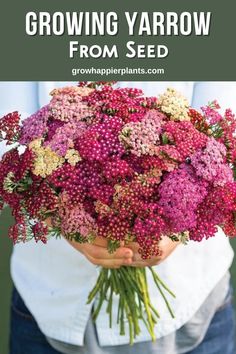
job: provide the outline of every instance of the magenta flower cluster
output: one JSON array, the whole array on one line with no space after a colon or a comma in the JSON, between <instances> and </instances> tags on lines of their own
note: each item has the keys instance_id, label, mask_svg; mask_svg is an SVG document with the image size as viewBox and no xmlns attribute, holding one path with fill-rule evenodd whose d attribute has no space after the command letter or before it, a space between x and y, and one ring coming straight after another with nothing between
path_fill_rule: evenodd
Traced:
<instances>
[{"instance_id":1,"label":"magenta flower cluster","mask_svg":"<svg viewBox=\"0 0 236 354\"><path fill-rule=\"evenodd\" d=\"M196 153L192 155L191 159L191 163L195 170L196 175L207 181L211 182L214 186L227 184L225 183L229 182L233 182L233 174L232 170L229 165L225 163L227 150L225 146L221 143L217 141L213 138L209 138L207 141L206 147L202 150L197 151Z\"/></svg>"},{"instance_id":2,"label":"magenta flower cluster","mask_svg":"<svg viewBox=\"0 0 236 354\"><path fill-rule=\"evenodd\" d=\"M69 148L73 148L75 139L76 139L83 134L83 133L86 129L86 125L85 123L80 121L79 122L75 121L77 122L69 122L65 124L61 125L56 122L56 126L51 125L50 135L45 143L45 146L48 146L55 152L60 156L65 156ZM54 133L53 135L53 131L54 129Z\"/></svg>"},{"instance_id":3,"label":"magenta flower cluster","mask_svg":"<svg viewBox=\"0 0 236 354\"><path fill-rule=\"evenodd\" d=\"M33 114L27 119L26 118L23 122L21 136L19 142L24 145L28 144L32 141L37 138L42 138L47 132L47 125L50 114L49 106L47 105L43 107L40 110Z\"/></svg>"},{"instance_id":4,"label":"magenta flower cluster","mask_svg":"<svg viewBox=\"0 0 236 354\"><path fill-rule=\"evenodd\" d=\"M207 194L207 190L208 184L201 179L197 178L192 166L184 164L168 174L164 179L159 188L159 194L160 196L159 203L163 210L163 214L169 223L168 227L170 231L175 233L182 232L196 228L197 222L197 209L203 201Z\"/></svg>"}]
</instances>

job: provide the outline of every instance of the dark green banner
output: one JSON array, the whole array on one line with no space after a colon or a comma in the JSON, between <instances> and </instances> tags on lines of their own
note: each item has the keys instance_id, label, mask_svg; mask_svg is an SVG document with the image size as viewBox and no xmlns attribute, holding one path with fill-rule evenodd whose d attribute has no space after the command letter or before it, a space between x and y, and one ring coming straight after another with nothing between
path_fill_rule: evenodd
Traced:
<instances>
[{"instance_id":1,"label":"dark green banner","mask_svg":"<svg viewBox=\"0 0 236 354\"><path fill-rule=\"evenodd\" d=\"M199 81L218 80L232 81L236 80L236 48L235 43L236 27L235 22L236 4L234 0L217 1L209 0L155 0L117 2L106 0L97 1L93 0L23 0L19 1L7 0L1 2L0 9L0 23L1 51L0 80L44 80L51 81L89 80L158 81L178 80L182 81L189 80Z\"/></svg>"}]
</instances>

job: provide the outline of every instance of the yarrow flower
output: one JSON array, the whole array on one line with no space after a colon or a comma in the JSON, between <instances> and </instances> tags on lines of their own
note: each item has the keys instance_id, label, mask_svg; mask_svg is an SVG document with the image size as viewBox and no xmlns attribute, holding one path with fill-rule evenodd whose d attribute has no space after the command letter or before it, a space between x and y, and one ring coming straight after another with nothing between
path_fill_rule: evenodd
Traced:
<instances>
[{"instance_id":1,"label":"yarrow flower","mask_svg":"<svg viewBox=\"0 0 236 354\"><path fill-rule=\"evenodd\" d=\"M212 131L211 131L209 123L206 121L206 117L204 117L201 113L196 110L192 108L190 108L189 111L189 115L191 118L191 122L197 130L204 133L208 135L211 135Z\"/></svg>"},{"instance_id":2,"label":"yarrow flower","mask_svg":"<svg viewBox=\"0 0 236 354\"><path fill-rule=\"evenodd\" d=\"M165 93L159 96L158 100L158 104L160 107L162 112L166 113L170 118L171 120L182 121L189 121L190 119L188 112L189 110L189 104L187 99L180 93L174 89L170 88L168 88Z\"/></svg>"},{"instance_id":3,"label":"yarrow flower","mask_svg":"<svg viewBox=\"0 0 236 354\"><path fill-rule=\"evenodd\" d=\"M183 164L179 169L173 171L164 179L159 188L159 194L160 198L159 203L163 210L163 215L168 221L170 230L179 233L194 228L196 225L197 214L196 213L197 208L204 199L207 194L207 184L197 178L194 173L191 167Z\"/></svg>"},{"instance_id":4,"label":"yarrow flower","mask_svg":"<svg viewBox=\"0 0 236 354\"><path fill-rule=\"evenodd\" d=\"M218 142L213 138L208 138L206 146L204 150L199 150L191 156L191 164L194 168L197 175L198 176L208 181L213 183L215 186L219 185L223 185L229 182L233 182L233 174L232 170L229 165L225 164L226 152L226 148L222 143Z\"/></svg>"},{"instance_id":5,"label":"yarrow flower","mask_svg":"<svg viewBox=\"0 0 236 354\"><path fill-rule=\"evenodd\" d=\"M204 200L204 202L200 204L197 213L197 224L195 228L190 231L190 239L196 241L200 241L204 238L214 237L217 230L217 224L224 229L222 230L229 232L228 236L235 236L236 229L235 228L235 220L234 213L236 206L236 184L233 182L231 182L215 188L212 188Z\"/></svg>"},{"instance_id":6,"label":"yarrow flower","mask_svg":"<svg viewBox=\"0 0 236 354\"><path fill-rule=\"evenodd\" d=\"M98 119L100 119L101 114L105 114L109 116L115 116L121 118L124 123L133 122L137 122L141 120L147 112L151 109L157 109L157 101L156 97L149 97L147 98L143 97L143 93L142 90L134 88L117 88L115 89L109 85L105 85L100 89L96 90L83 99L89 104L87 105L94 107L96 112L95 114Z\"/></svg>"},{"instance_id":7,"label":"yarrow flower","mask_svg":"<svg viewBox=\"0 0 236 354\"><path fill-rule=\"evenodd\" d=\"M235 163L236 159L236 141L235 137L236 127L236 122L235 115L232 111L231 109L226 109L224 116L224 119L223 119L215 125L213 131L213 135L215 139L223 144L224 144L227 149L227 161L230 163Z\"/></svg>"},{"instance_id":8,"label":"yarrow flower","mask_svg":"<svg viewBox=\"0 0 236 354\"><path fill-rule=\"evenodd\" d=\"M48 126L47 133L45 140L47 142L53 139L54 136L58 128L59 128L66 124L66 123L60 120L54 119L49 119L48 121L47 128Z\"/></svg>"},{"instance_id":9,"label":"yarrow flower","mask_svg":"<svg viewBox=\"0 0 236 354\"><path fill-rule=\"evenodd\" d=\"M69 149L68 151L67 149L67 152L65 156L65 158L69 163L70 165L75 166L78 162L82 160L77 150L73 149Z\"/></svg>"},{"instance_id":10,"label":"yarrow flower","mask_svg":"<svg viewBox=\"0 0 236 354\"><path fill-rule=\"evenodd\" d=\"M53 151L48 147L43 147L42 144L42 140L40 139L36 139L29 144L29 148L31 149L35 156L33 169L33 173L37 176L40 176L44 178L52 174L52 172L61 166L63 165L64 159L59 156Z\"/></svg>"},{"instance_id":11,"label":"yarrow flower","mask_svg":"<svg viewBox=\"0 0 236 354\"><path fill-rule=\"evenodd\" d=\"M123 154L125 150L119 140L118 136L120 132L122 126L122 122L120 118L115 117L109 118L104 117L101 123L97 123L89 127L75 142L75 147L79 152L81 157L90 161L104 161L111 156L119 156Z\"/></svg>"},{"instance_id":12,"label":"yarrow flower","mask_svg":"<svg viewBox=\"0 0 236 354\"><path fill-rule=\"evenodd\" d=\"M184 122L167 122L164 127L165 135L170 144L174 145L174 146L183 159L185 159L195 152L197 150L201 148L205 147L208 137L204 134L200 132L193 126L191 122L187 122L183 121Z\"/></svg>"},{"instance_id":13,"label":"yarrow flower","mask_svg":"<svg viewBox=\"0 0 236 354\"><path fill-rule=\"evenodd\" d=\"M157 242L161 240L161 236L165 228L165 223L161 216L157 215L152 215L154 216L148 218L144 220L139 218L136 219L134 227L134 232L136 236L138 243L140 247L139 253L141 254L144 259L149 258L153 256L160 256L160 250Z\"/></svg>"},{"instance_id":14,"label":"yarrow flower","mask_svg":"<svg viewBox=\"0 0 236 354\"><path fill-rule=\"evenodd\" d=\"M20 144L26 145L33 141L34 140L40 138L40 139L46 135L47 131L47 124L48 120L51 115L50 113L49 106L47 105L43 107L38 111L23 121L23 123L20 140Z\"/></svg>"},{"instance_id":15,"label":"yarrow flower","mask_svg":"<svg viewBox=\"0 0 236 354\"><path fill-rule=\"evenodd\" d=\"M20 120L20 116L17 112L13 112L8 114L0 119L0 141L1 141L5 140L8 146L9 145L18 141L20 134L20 124L19 126Z\"/></svg>"},{"instance_id":16,"label":"yarrow flower","mask_svg":"<svg viewBox=\"0 0 236 354\"><path fill-rule=\"evenodd\" d=\"M68 195L64 193L61 195L60 202L59 216L61 220L61 230L63 234L69 237L74 236L72 235L80 234L84 239L88 241L91 236L95 235L96 230L96 226L95 221L84 209L82 204L78 204L73 207L68 207Z\"/></svg>"},{"instance_id":17,"label":"yarrow flower","mask_svg":"<svg viewBox=\"0 0 236 354\"><path fill-rule=\"evenodd\" d=\"M63 121L67 122L72 121L80 121L89 117L92 115L92 109L87 106L82 100L82 98L94 90L86 88L82 88L75 86L71 87L67 87L59 89L56 89L51 92L52 98L48 106L49 111L50 111L54 118Z\"/></svg>"},{"instance_id":18,"label":"yarrow flower","mask_svg":"<svg viewBox=\"0 0 236 354\"><path fill-rule=\"evenodd\" d=\"M32 230L35 241L38 242L40 241L45 244L46 243L47 243L48 228L46 224L44 222L40 221L38 222L32 226Z\"/></svg>"},{"instance_id":19,"label":"yarrow flower","mask_svg":"<svg viewBox=\"0 0 236 354\"><path fill-rule=\"evenodd\" d=\"M178 163L182 161L183 159L181 155L175 146L171 145L162 145L156 148L156 154L164 163L162 168L165 170L169 171L169 172L177 167Z\"/></svg>"},{"instance_id":20,"label":"yarrow flower","mask_svg":"<svg viewBox=\"0 0 236 354\"><path fill-rule=\"evenodd\" d=\"M58 128L51 139L46 141L44 145L50 147L51 151L52 150L60 156L64 157L67 153L68 149L72 149L74 146L74 141L82 135L86 130L86 124L83 122L69 122Z\"/></svg>"},{"instance_id":21,"label":"yarrow flower","mask_svg":"<svg viewBox=\"0 0 236 354\"><path fill-rule=\"evenodd\" d=\"M162 126L165 116L161 113L157 111L153 110L148 112L140 122L135 122L127 123L123 128L121 132L119 137L121 142L135 155L139 156L144 155L154 155L155 153L156 146L160 144L160 134L162 130Z\"/></svg>"},{"instance_id":22,"label":"yarrow flower","mask_svg":"<svg viewBox=\"0 0 236 354\"><path fill-rule=\"evenodd\" d=\"M56 193L47 182L48 181L42 181L41 183L35 184L34 185L31 192L27 193L26 195L25 202L25 206L31 218L39 218L45 215L47 216L48 215L54 212L58 209L58 199L59 199Z\"/></svg>"},{"instance_id":23,"label":"yarrow flower","mask_svg":"<svg viewBox=\"0 0 236 354\"><path fill-rule=\"evenodd\" d=\"M33 162L31 153L28 149L20 156L16 147L4 154L2 159L0 162L0 193L5 203L9 204L11 208L17 210L20 206L20 201L24 200L24 192L29 188L31 184L28 175L32 167Z\"/></svg>"}]
</instances>

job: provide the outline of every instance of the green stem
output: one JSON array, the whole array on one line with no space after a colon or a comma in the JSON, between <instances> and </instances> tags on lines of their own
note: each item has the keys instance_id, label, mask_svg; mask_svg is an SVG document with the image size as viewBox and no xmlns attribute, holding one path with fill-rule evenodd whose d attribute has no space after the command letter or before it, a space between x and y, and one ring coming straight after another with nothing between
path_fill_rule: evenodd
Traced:
<instances>
[{"instance_id":1,"label":"green stem","mask_svg":"<svg viewBox=\"0 0 236 354\"><path fill-rule=\"evenodd\" d=\"M157 279L157 280L162 287L173 297L176 298L175 294L167 287L165 283L161 280L157 274L152 268L153 267L149 267L149 269L151 272L153 276L153 278Z\"/></svg>"},{"instance_id":2,"label":"green stem","mask_svg":"<svg viewBox=\"0 0 236 354\"><path fill-rule=\"evenodd\" d=\"M167 300L165 295L161 288L161 287L158 281L154 276L153 278L155 283L160 293L161 294L166 305L172 318L175 318L174 314L169 304L168 300Z\"/></svg>"},{"instance_id":3,"label":"green stem","mask_svg":"<svg viewBox=\"0 0 236 354\"><path fill-rule=\"evenodd\" d=\"M137 312L138 308L136 301L137 301L137 297L134 291L132 291L132 287L130 283L128 285L130 286L127 286L127 278L125 277L125 273L121 271L120 273L123 284L122 288L124 288L125 292L124 294L130 314L132 318L134 329L134 334L135 336L139 334L140 332L140 328L138 322L138 317L139 317Z\"/></svg>"},{"instance_id":4,"label":"green stem","mask_svg":"<svg viewBox=\"0 0 236 354\"><path fill-rule=\"evenodd\" d=\"M125 335L125 329L124 314L124 298L125 297L121 296L121 300L120 315L120 335Z\"/></svg>"},{"instance_id":5,"label":"green stem","mask_svg":"<svg viewBox=\"0 0 236 354\"><path fill-rule=\"evenodd\" d=\"M130 343L134 341L133 340L134 332L136 336L136 332L139 331L139 327L136 324L136 317L137 317L134 312L132 307L134 303L135 299L133 298L133 294L129 290L126 285L127 279L123 278L122 272L119 272L120 278L119 276L120 288L120 300L121 298L120 305L120 309L119 314L120 312L120 318L122 322L121 324L120 331L121 333L125 333L125 328L123 314L125 313L129 323L129 327ZM110 271L114 273L114 278L118 278L116 271ZM130 327L132 324L132 332L130 328ZM134 330L133 332L133 328L134 326Z\"/></svg>"},{"instance_id":6,"label":"green stem","mask_svg":"<svg viewBox=\"0 0 236 354\"><path fill-rule=\"evenodd\" d=\"M109 317L109 327L112 328L112 311L113 295L113 285L111 282L110 293L107 309L106 312L108 313Z\"/></svg>"},{"instance_id":7,"label":"green stem","mask_svg":"<svg viewBox=\"0 0 236 354\"><path fill-rule=\"evenodd\" d=\"M125 304L126 316L127 316L129 327L129 333L130 341L130 345L133 345L134 341L134 333L133 324L134 324L132 315L131 314L128 306L126 302Z\"/></svg>"},{"instance_id":8,"label":"green stem","mask_svg":"<svg viewBox=\"0 0 236 354\"><path fill-rule=\"evenodd\" d=\"M100 272L99 276L96 283L94 287L89 294L87 301L87 304L90 304L93 300L99 291L101 286L103 282L103 279L104 275L103 268Z\"/></svg>"},{"instance_id":9,"label":"green stem","mask_svg":"<svg viewBox=\"0 0 236 354\"><path fill-rule=\"evenodd\" d=\"M149 301L147 293L147 284L145 283L145 279L142 272L140 272L139 277L139 282L143 293L144 299L144 304L147 316L147 318L148 326L151 337L154 342L156 338L155 339L154 329L154 325L151 314L149 306Z\"/></svg>"},{"instance_id":10,"label":"green stem","mask_svg":"<svg viewBox=\"0 0 236 354\"><path fill-rule=\"evenodd\" d=\"M106 294L107 288L108 288L110 284L108 282L108 269L104 269L103 272L104 277L104 281L102 285L102 287L99 292L100 292L100 294L98 304L92 315L93 319L96 320L98 315L100 311L104 301L106 298Z\"/></svg>"},{"instance_id":11,"label":"green stem","mask_svg":"<svg viewBox=\"0 0 236 354\"><path fill-rule=\"evenodd\" d=\"M141 320L147 328L153 341L155 340L154 327L160 315L153 305L152 306L148 288L148 284L146 274L146 268L122 267L118 269L102 269L98 277L96 284L88 296L88 303L91 303L98 295L98 301L95 305L95 308L92 315L94 320L97 318L104 302L107 301L106 311L109 317L109 326L112 327L113 305L113 298L116 294L118 297L118 301L117 322L120 327L120 334L125 335L125 322L127 319L129 331L130 344L133 344L135 338L140 332L139 320ZM167 291L171 296L175 297L175 296L150 266L150 270L158 290L160 294L163 298L172 317L175 317L165 295L163 289Z\"/></svg>"}]
</instances>

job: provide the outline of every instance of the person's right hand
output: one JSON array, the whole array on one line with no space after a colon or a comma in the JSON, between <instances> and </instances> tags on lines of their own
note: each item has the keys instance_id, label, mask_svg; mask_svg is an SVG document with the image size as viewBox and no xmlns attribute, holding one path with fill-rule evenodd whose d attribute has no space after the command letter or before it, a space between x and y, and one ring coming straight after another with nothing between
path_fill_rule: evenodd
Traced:
<instances>
[{"instance_id":1,"label":"person's right hand","mask_svg":"<svg viewBox=\"0 0 236 354\"><path fill-rule=\"evenodd\" d=\"M107 242L104 238L100 237L96 237L95 241L91 244L87 243L81 244L75 241L67 240L74 248L85 256L92 264L104 267L105 268L119 268L122 266L129 266L132 262L133 252L130 248L121 246L112 254L108 252L107 247Z\"/></svg>"}]
</instances>

